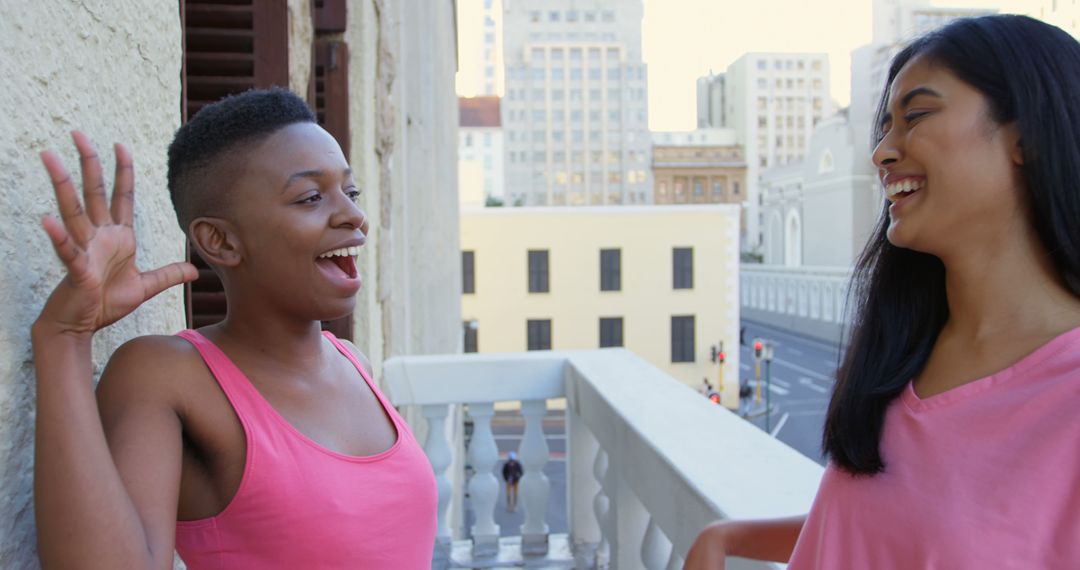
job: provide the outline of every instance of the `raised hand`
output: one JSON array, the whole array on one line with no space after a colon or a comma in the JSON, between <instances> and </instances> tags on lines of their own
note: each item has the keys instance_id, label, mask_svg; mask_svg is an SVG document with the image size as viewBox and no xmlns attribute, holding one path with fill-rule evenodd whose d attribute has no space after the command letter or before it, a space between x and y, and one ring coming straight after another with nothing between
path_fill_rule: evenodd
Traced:
<instances>
[{"instance_id":1,"label":"raised hand","mask_svg":"<svg viewBox=\"0 0 1080 570\"><path fill-rule=\"evenodd\" d=\"M115 145L116 167L111 207L106 194L101 165L95 150L85 135L76 131L72 135L79 153L85 209L80 202L72 178L55 153L48 151L42 153L41 158L54 186L62 222L51 216L43 217L42 224L60 259L67 268L67 274L51 295L37 323L56 332L88 336L131 313L142 303L168 288L195 279L198 271L191 263L179 262L141 273L135 264L136 241L133 226L134 198L134 176L132 158L129 151L119 144Z\"/></svg>"}]
</instances>

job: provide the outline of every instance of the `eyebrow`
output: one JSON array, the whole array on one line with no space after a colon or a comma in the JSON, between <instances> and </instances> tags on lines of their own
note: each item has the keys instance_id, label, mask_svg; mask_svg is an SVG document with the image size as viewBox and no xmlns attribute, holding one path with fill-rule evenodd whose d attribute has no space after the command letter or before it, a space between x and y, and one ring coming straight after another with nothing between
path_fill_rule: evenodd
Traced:
<instances>
[{"instance_id":1,"label":"eyebrow","mask_svg":"<svg viewBox=\"0 0 1080 570\"><path fill-rule=\"evenodd\" d=\"M900 98L900 107L903 108L907 106L911 101L911 100L920 95L925 95L938 98L941 98L941 94L928 87L920 86L909 91ZM888 112L884 113L878 127L883 128L885 124L892 120L892 114Z\"/></svg>"},{"instance_id":2,"label":"eyebrow","mask_svg":"<svg viewBox=\"0 0 1080 570\"><path fill-rule=\"evenodd\" d=\"M304 171L296 172L289 176L284 185L283 190L288 188L295 180L304 178L311 179L319 178L325 175L325 172L321 170L306 170ZM352 173L351 168L345 168L342 172L344 177L351 177Z\"/></svg>"}]
</instances>

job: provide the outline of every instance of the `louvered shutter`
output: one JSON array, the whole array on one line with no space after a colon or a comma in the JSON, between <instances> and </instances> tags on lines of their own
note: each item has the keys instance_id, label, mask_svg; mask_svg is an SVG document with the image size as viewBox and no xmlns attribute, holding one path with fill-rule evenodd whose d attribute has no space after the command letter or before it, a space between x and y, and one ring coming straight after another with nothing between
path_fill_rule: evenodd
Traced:
<instances>
[{"instance_id":1,"label":"louvered shutter","mask_svg":"<svg viewBox=\"0 0 1080 570\"><path fill-rule=\"evenodd\" d=\"M234 0L188 1L181 0L184 34L184 57L182 73L182 117L185 122L203 107L228 95L242 92L249 89L288 85L288 25L287 0ZM216 275L188 245L189 258L199 270L199 278L185 287L188 327L196 328L219 322L227 314L223 287Z\"/></svg>"}]
</instances>

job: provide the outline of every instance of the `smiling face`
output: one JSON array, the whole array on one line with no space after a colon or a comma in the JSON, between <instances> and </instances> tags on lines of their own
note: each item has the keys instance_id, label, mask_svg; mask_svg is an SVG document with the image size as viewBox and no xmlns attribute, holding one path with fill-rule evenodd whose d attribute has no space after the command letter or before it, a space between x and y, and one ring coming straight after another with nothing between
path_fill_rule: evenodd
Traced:
<instances>
[{"instance_id":1,"label":"smiling face","mask_svg":"<svg viewBox=\"0 0 1080 570\"><path fill-rule=\"evenodd\" d=\"M881 127L882 137L873 154L890 207L887 237L892 244L941 257L964 252L967 246L992 244L1006 235L1001 229L1017 223L1026 223L1021 200L1022 196L1019 168L1021 157L1015 125L997 125L983 95L942 66L916 56L902 68L891 85Z\"/></svg>"},{"instance_id":2,"label":"smiling face","mask_svg":"<svg viewBox=\"0 0 1080 570\"><path fill-rule=\"evenodd\" d=\"M368 226L365 214L355 202L360 193L338 144L324 129L312 123L299 123L285 127L249 149L247 163L232 190L233 219L241 249L241 260L230 272L245 296L258 294L263 302L292 315L314 320L329 320L352 312L361 283L356 264L356 256L365 242Z\"/></svg>"}]
</instances>

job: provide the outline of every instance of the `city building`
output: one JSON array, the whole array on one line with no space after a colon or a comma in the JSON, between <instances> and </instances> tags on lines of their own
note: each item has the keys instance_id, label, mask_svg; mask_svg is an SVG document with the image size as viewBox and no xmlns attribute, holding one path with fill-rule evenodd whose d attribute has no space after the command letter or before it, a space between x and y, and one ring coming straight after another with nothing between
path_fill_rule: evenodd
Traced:
<instances>
[{"instance_id":1,"label":"city building","mask_svg":"<svg viewBox=\"0 0 1080 570\"><path fill-rule=\"evenodd\" d=\"M744 251L758 251L762 238L759 190L759 176L763 170L800 159L806 151L810 137L817 123L835 112L829 85L829 62L826 54L804 53L748 53L733 62L722 76L712 75L698 80L698 124L733 129L737 143L743 146L747 165L746 186L743 203L747 211L747 220L741 246ZM719 101L725 105L725 111L718 114L714 104ZM723 96L715 94L722 88Z\"/></svg>"},{"instance_id":2,"label":"city building","mask_svg":"<svg viewBox=\"0 0 1080 570\"><path fill-rule=\"evenodd\" d=\"M457 0L458 41L460 58L458 67L457 82L457 91L460 96L491 96L502 95L504 87L504 76L502 34L502 9L503 0Z\"/></svg>"},{"instance_id":3,"label":"city building","mask_svg":"<svg viewBox=\"0 0 1080 570\"><path fill-rule=\"evenodd\" d=\"M502 204L504 200L503 137L501 125L500 99L494 95L469 98L459 98L458 158L459 162L459 192L462 205Z\"/></svg>"},{"instance_id":4,"label":"city building","mask_svg":"<svg viewBox=\"0 0 1080 570\"><path fill-rule=\"evenodd\" d=\"M465 351L485 353L624 347L689 386L700 387L703 377L717 383L718 366L710 361L710 348L723 342L728 354L723 395L725 404L734 407L737 401L739 322L737 281L739 208L734 205L712 205L552 208L499 208L463 209L461 219L461 233Z\"/></svg>"},{"instance_id":5,"label":"city building","mask_svg":"<svg viewBox=\"0 0 1080 570\"><path fill-rule=\"evenodd\" d=\"M697 90L696 102L697 106L697 128L722 128L728 125L725 92L725 74L715 74L710 71L709 75L698 79L696 84Z\"/></svg>"},{"instance_id":6,"label":"city building","mask_svg":"<svg viewBox=\"0 0 1080 570\"><path fill-rule=\"evenodd\" d=\"M1039 0L1038 5L1032 16L1061 28L1075 37L1080 38L1080 9L1075 0Z\"/></svg>"},{"instance_id":7,"label":"city building","mask_svg":"<svg viewBox=\"0 0 1080 570\"><path fill-rule=\"evenodd\" d=\"M651 145L647 125L646 69L641 51L642 0L601 1L597 0L523 0L504 4L504 58L506 70L506 89L502 105L502 122L505 138L506 197L508 205L569 206L652 203L648 153Z\"/></svg>"},{"instance_id":8,"label":"city building","mask_svg":"<svg viewBox=\"0 0 1080 570\"><path fill-rule=\"evenodd\" d=\"M735 144L735 133L728 129L700 129L687 132L653 132L652 167L655 204L742 203L746 185L746 164L741 145Z\"/></svg>"}]
</instances>

